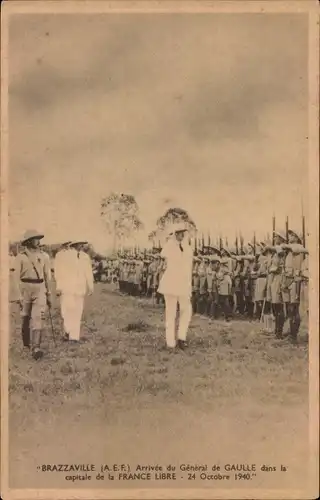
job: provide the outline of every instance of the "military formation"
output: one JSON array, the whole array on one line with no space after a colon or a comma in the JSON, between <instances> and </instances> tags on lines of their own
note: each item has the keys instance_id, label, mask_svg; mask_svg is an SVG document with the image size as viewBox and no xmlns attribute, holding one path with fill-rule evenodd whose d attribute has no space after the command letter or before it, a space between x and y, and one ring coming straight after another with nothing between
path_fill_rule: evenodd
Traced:
<instances>
[{"instance_id":1,"label":"military formation","mask_svg":"<svg viewBox=\"0 0 320 500\"><path fill-rule=\"evenodd\" d=\"M236 239L233 249L220 238L216 245L202 241L194 240L192 271L192 312L215 320L222 319L228 323L235 317L259 322L263 330L279 339L287 335L291 343L297 343L302 314L308 315L309 260L305 242L304 223L302 235L289 228L287 219L285 231L276 231L274 219L272 240L256 241L255 237L245 246L242 237ZM23 347L30 349L33 359L42 358L41 342L43 335L43 325L46 309L48 309L53 333L51 314L52 278L55 277L55 293L60 299L61 314L64 322L63 341L80 342L80 325L83 309L84 296L93 293L94 282L104 281L118 285L120 293L132 296L150 298L154 306L165 304L164 296L159 292L159 285L166 270L167 261L162 254L160 245L141 251L130 249L109 257L90 258L86 249L87 242L79 239L63 243L54 256L46 253L40 243L44 235L30 229L21 240L22 248L15 258L11 256L9 265L13 275L13 302L20 304L21 316L21 332ZM284 332L284 326L287 319L289 324L289 332Z\"/></svg>"},{"instance_id":2,"label":"military formation","mask_svg":"<svg viewBox=\"0 0 320 500\"><path fill-rule=\"evenodd\" d=\"M291 342L296 343L300 325L300 315L308 312L308 284L309 280L308 261L308 252L303 241L304 237L287 227L283 232L273 231L272 241L258 241L254 239L246 245L236 240L235 246L230 248L220 240L218 245L205 244L199 245L195 244L192 275L192 313L207 317L213 320L222 319L229 323L235 317L259 322L266 333L274 334L279 340L285 336L284 329L285 320L289 320L289 331L288 336ZM165 260L161 255L161 247L155 247L151 250L119 252L117 258L107 259L97 282L104 273L107 281L117 281L121 293L137 297L149 297L155 304L164 304L164 298L158 291L159 284L165 270Z\"/></svg>"}]
</instances>

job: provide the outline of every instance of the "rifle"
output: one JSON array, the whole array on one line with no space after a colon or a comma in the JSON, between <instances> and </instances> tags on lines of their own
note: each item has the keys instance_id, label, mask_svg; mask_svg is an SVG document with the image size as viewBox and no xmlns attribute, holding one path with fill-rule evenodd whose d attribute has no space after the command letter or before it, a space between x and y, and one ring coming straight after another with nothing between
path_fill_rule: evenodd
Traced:
<instances>
[{"instance_id":1,"label":"rifle","mask_svg":"<svg viewBox=\"0 0 320 500\"><path fill-rule=\"evenodd\" d=\"M242 235L240 232L240 244L241 254L243 254L244 250L243 246L244 242L244 240Z\"/></svg>"},{"instance_id":2,"label":"rifle","mask_svg":"<svg viewBox=\"0 0 320 500\"><path fill-rule=\"evenodd\" d=\"M50 308L48 308L48 313L50 321L51 326L51 330L54 344L55 348L57 346L56 341L55 334L54 330L52 317Z\"/></svg>"},{"instance_id":3,"label":"rifle","mask_svg":"<svg viewBox=\"0 0 320 500\"><path fill-rule=\"evenodd\" d=\"M237 235L235 241L236 255L239 255L239 250L238 241L238 237Z\"/></svg>"},{"instance_id":4,"label":"rifle","mask_svg":"<svg viewBox=\"0 0 320 500\"><path fill-rule=\"evenodd\" d=\"M275 244L275 234L276 220L275 215L273 215L272 220L272 246L276 245Z\"/></svg>"},{"instance_id":5,"label":"rifle","mask_svg":"<svg viewBox=\"0 0 320 500\"><path fill-rule=\"evenodd\" d=\"M302 243L304 247L305 249L306 247L306 233L305 222L305 218L303 208L303 201L301 201L301 205L302 221ZM304 256L305 258L305 255Z\"/></svg>"},{"instance_id":6,"label":"rifle","mask_svg":"<svg viewBox=\"0 0 320 500\"><path fill-rule=\"evenodd\" d=\"M254 232L253 240L253 244L254 256L256 256L256 233Z\"/></svg>"},{"instance_id":7,"label":"rifle","mask_svg":"<svg viewBox=\"0 0 320 500\"><path fill-rule=\"evenodd\" d=\"M221 251L223 247L223 243L221 235L219 238L219 247L220 251Z\"/></svg>"},{"instance_id":8,"label":"rifle","mask_svg":"<svg viewBox=\"0 0 320 500\"><path fill-rule=\"evenodd\" d=\"M289 219L287 215L286 217L286 221L285 225L286 233L286 242L288 245L289 241L289 234L288 236L289 228Z\"/></svg>"}]
</instances>

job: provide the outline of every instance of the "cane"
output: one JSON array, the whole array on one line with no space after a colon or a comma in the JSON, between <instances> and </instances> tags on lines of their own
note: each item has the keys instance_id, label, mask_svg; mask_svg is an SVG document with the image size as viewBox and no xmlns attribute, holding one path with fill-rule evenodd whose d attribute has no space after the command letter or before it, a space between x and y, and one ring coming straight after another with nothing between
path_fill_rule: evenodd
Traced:
<instances>
[{"instance_id":1,"label":"cane","mask_svg":"<svg viewBox=\"0 0 320 500\"><path fill-rule=\"evenodd\" d=\"M55 335L53 324L53 322L50 308L48 308L48 312L50 321L51 327L52 336L55 348L57 345Z\"/></svg>"}]
</instances>

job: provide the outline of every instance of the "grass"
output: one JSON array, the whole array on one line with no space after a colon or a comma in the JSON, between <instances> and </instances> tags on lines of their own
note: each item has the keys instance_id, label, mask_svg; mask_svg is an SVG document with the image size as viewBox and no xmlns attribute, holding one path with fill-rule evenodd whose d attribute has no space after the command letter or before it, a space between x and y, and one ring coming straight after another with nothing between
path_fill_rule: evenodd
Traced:
<instances>
[{"instance_id":1,"label":"grass","mask_svg":"<svg viewBox=\"0 0 320 500\"><path fill-rule=\"evenodd\" d=\"M119 416L142 410L162 412L178 405L182 412L205 415L220 414L236 421L242 418L253 426L258 426L265 440L263 418L278 423L284 420L283 410L287 408L294 421L292 409L308 413L308 341L307 324L302 324L299 346L262 334L258 324L235 320L231 325L198 316L193 317L189 332L189 349L173 354L166 352L164 334L164 309L153 305L148 300L122 296L108 284L97 284L93 296L86 299L82 332L87 341L79 346L69 345L61 341L61 320L57 302L52 312L57 338L57 348L53 344L48 321L43 346L46 356L38 362L31 360L30 355L22 352L19 315L13 305L11 315L11 337L9 359L9 391L12 458L16 468L15 453L22 448L23 440L31 438L36 454L43 439L41 430L48 426L64 436L60 422L71 421L74 427L76 417L101 418L102 426L99 432L103 433L106 423L113 425ZM79 428L79 437L88 431ZM28 475L24 465L22 474ZM52 437L51 447L56 437Z\"/></svg>"},{"instance_id":2,"label":"grass","mask_svg":"<svg viewBox=\"0 0 320 500\"><path fill-rule=\"evenodd\" d=\"M29 406L38 409L47 404L52 405L52 395L56 404L63 404L77 394L94 406L101 403L101 393L108 390L108 402L118 399L119 394L126 399L135 398L142 393L157 400L177 398L177 394L183 395L184 401L199 404L219 399L253 397L263 401L292 403L305 398L308 375L308 349L306 326L302 328L299 347L259 333L259 324L236 320L230 326L221 321L210 321L206 318L195 316L190 326L190 348L186 351L171 355L165 350L163 309L159 307L152 308L147 300L124 297L108 291L107 285L98 285L94 296L87 300L83 329L87 342L79 346L69 346L59 340L56 349L51 341L49 328L44 342L45 358L37 363L31 361L29 355L22 354L19 330L19 317L12 312L12 340L10 348L10 400L12 409L19 407L19 403L27 394ZM61 321L57 306L53 313L55 330L61 333Z\"/></svg>"}]
</instances>

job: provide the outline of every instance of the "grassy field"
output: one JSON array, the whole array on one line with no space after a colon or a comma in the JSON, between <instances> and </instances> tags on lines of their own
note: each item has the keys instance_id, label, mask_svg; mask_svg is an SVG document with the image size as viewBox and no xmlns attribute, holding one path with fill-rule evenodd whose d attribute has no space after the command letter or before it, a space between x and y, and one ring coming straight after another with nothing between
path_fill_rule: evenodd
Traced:
<instances>
[{"instance_id":1,"label":"grassy field","mask_svg":"<svg viewBox=\"0 0 320 500\"><path fill-rule=\"evenodd\" d=\"M287 465L287 473L259 473L249 486L259 487L301 487L306 479L303 470L308 452L308 341L306 324L302 326L299 346L294 346L261 333L258 324L238 320L228 324L197 316L192 319L189 336L190 348L171 355L165 350L164 333L164 309L159 306L152 307L151 301L122 296L108 285L97 284L93 295L86 300L82 331L86 341L79 346L67 345L60 340L61 324L57 303L54 308L53 319L58 338L55 348L48 325L44 344L45 358L37 363L22 351L19 314L13 304L11 314L12 325L9 357L10 425L10 487L73 487L122 488L145 487L222 487L217 482L189 481L185 478L170 484L127 482L99 482L68 484L61 473L40 473L36 466L53 463L129 463L133 467L137 464L175 464L255 463L259 465ZM239 482L229 482L227 487L239 487Z\"/></svg>"}]
</instances>

